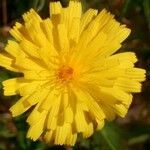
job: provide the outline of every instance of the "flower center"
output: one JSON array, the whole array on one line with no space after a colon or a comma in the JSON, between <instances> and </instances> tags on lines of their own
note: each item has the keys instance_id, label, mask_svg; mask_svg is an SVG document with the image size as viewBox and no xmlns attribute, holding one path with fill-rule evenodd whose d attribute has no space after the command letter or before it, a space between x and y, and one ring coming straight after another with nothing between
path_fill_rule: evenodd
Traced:
<instances>
[{"instance_id":1,"label":"flower center","mask_svg":"<svg viewBox=\"0 0 150 150\"><path fill-rule=\"evenodd\" d=\"M70 81L73 77L74 70L72 68L68 66L63 66L59 69L58 73L58 77L61 81L65 82L63 81Z\"/></svg>"}]
</instances>

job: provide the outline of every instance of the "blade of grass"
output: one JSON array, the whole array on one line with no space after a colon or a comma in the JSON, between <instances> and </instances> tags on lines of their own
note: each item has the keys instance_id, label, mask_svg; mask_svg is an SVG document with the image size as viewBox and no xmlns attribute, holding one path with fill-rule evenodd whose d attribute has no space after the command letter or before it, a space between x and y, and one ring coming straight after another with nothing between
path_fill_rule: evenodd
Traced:
<instances>
[{"instance_id":1,"label":"blade of grass","mask_svg":"<svg viewBox=\"0 0 150 150\"><path fill-rule=\"evenodd\" d=\"M150 30L150 0L143 0L143 5L145 16L148 24L149 32Z\"/></svg>"}]
</instances>

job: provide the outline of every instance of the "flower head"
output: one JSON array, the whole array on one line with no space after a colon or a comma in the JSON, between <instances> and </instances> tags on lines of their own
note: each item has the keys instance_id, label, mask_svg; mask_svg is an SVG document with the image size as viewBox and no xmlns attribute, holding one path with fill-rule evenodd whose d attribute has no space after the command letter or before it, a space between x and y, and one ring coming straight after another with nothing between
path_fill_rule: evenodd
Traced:
<instances>
[{"instance_id":1,"label":"flower head","mask_svg":"<svg viewBox=\"0 0 150 150\"><path fill-rule=\"evenodd\" d=\"M70 1L69 7L63 9L59 1L50 3L50 18L42 20L40 16L32 9L23 15L24 24L17 23L10 32L16 40L9 40L4 53L0 54L0 65L10 70L23 73L23 77L10 79L3 82L4 90L4 95L13 95L20 94L22 97L15 105L10 108L13 116L17 116L23 113L33 106L33 110L27 120L30 126L27 136L35 141L42 135L47 142L52 142L56 144L63 144L74 145L77 137L78 133L82 133L83 137L89 137L95 130L103 127L105 120L112 120L118 115L124 118L132 100L132 93L141 92L141 83L145 78L145 72L143 69L135 68L134 64L137 60L134 53L129 52L114 54L121 46L122 41L130 34L130 29L116 21L112 15L104 9L98 14L97 10L90 9L82 15L81 3L76 1Z\"/></svg>"}]
</instances>

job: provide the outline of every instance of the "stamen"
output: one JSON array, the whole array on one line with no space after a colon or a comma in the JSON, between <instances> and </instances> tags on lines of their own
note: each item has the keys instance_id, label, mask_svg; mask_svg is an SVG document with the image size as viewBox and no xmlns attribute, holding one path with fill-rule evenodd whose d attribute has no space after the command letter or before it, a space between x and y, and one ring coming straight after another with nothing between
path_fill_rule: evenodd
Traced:
<instances>
[{"instance_id":1,"label":"stamen","mask_svg":"<svg viewBox=\"0 0 150 150\"><path fill-rule=\"evenodd\" d=\"M63 66L59 69L58 73L58 77L62 82L66 81L70 81L73 77L74 70L70 67L68 66Z\"/></svg>"}]
</instances>

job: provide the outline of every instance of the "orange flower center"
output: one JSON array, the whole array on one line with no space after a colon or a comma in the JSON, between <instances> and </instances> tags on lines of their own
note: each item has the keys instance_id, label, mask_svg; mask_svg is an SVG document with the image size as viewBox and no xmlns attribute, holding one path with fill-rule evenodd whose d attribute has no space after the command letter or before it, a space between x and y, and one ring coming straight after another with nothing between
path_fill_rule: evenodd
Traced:
<instances>
[{"instance_id":1,"label":"orange flower center","mask_svg":"<svg viewBox=\"0 0 150 150\"><path fill-rule=\"evenodd\" d=\"M59 79L61 79L61 81L64 81L62 82L66 81L70 81L73 77L74 70L70 67L68 66L63 66L59 69L58 74Z\"/></svg>"}]
</instances>

